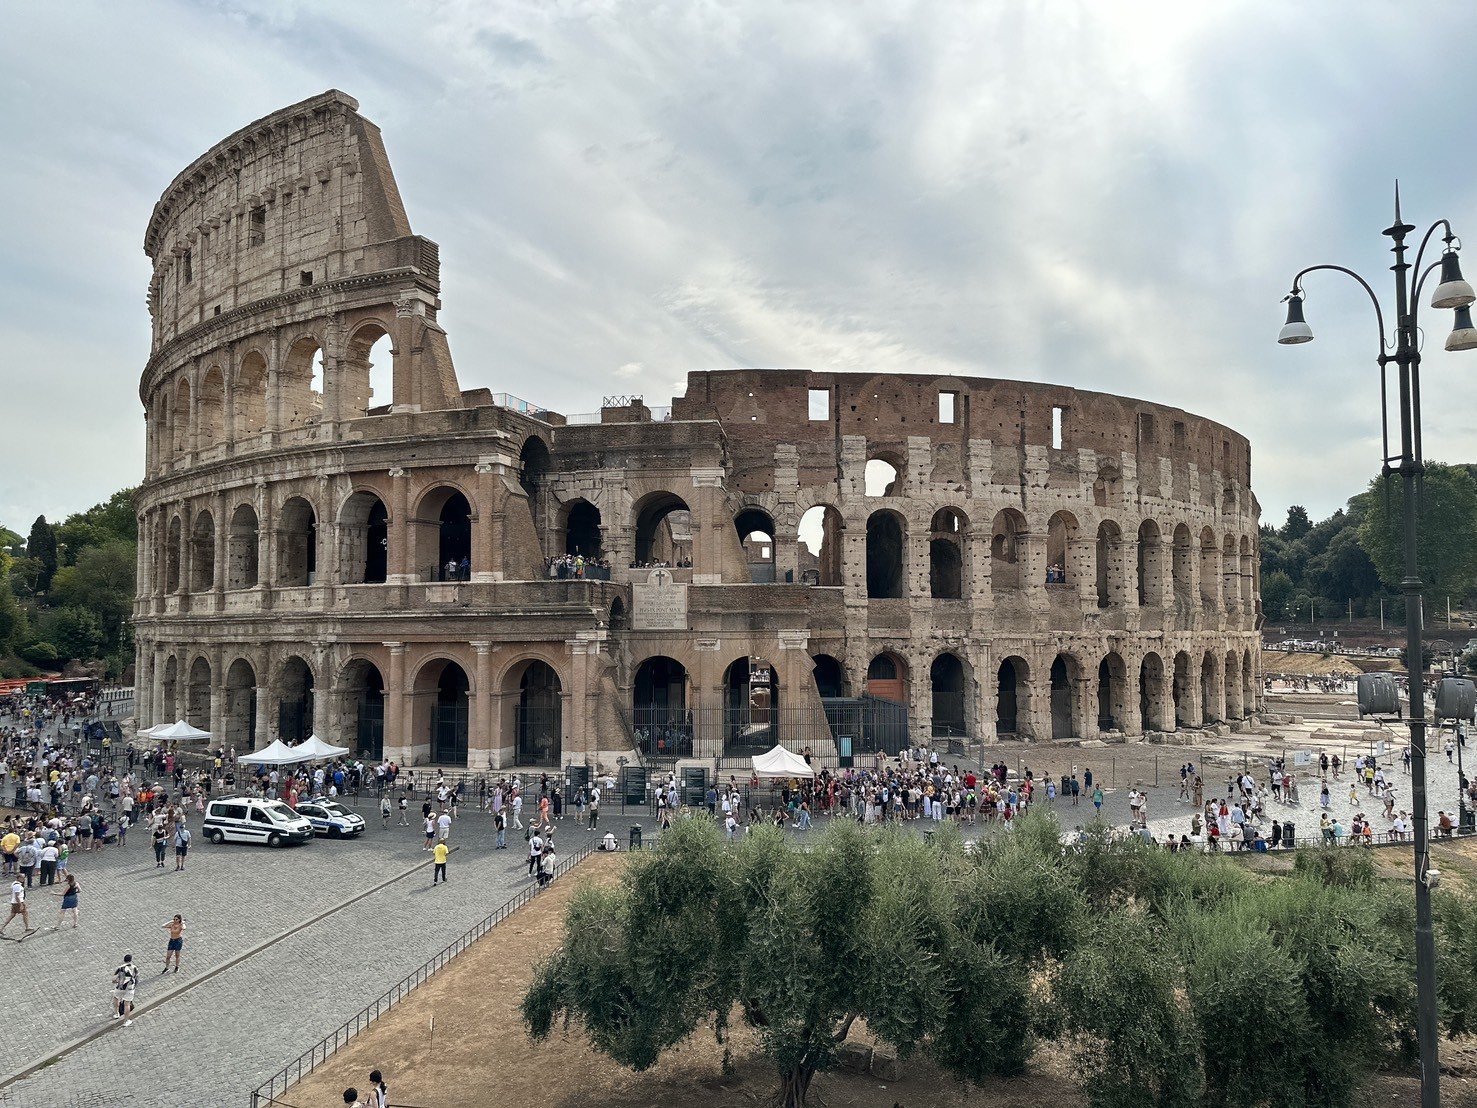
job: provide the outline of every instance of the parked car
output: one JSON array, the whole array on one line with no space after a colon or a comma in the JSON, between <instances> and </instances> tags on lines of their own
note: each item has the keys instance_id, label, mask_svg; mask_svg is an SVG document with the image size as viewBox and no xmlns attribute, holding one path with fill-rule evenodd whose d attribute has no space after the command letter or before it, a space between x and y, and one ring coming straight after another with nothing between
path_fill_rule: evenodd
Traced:
<instances>
[{"instance_id":1,"label":"parked car","mask_svg":"<svg viewBox=\"0 0 1477 1108\"><path fill-rule=\"evenodd\" d=\"M365 831L365 821L359 814L348 809L336 800L321 797L306 801L299 801L294 810L311 823L315 834L332 838L352 837Z\"/></svg>"},{"instance_id":2,"label":"parked car","mask_svg":"<svg viewBox=\"0 0 1477 1108\"><path fill-rule=\"evenodd\" d=\"M228 841L250 842L275 846L310 841L314 834L313 824L281 801L247 796L227 796L212 800L207 807L203 827L205 836L213 843L219 844Z\"/></svg>"}]
</instances>

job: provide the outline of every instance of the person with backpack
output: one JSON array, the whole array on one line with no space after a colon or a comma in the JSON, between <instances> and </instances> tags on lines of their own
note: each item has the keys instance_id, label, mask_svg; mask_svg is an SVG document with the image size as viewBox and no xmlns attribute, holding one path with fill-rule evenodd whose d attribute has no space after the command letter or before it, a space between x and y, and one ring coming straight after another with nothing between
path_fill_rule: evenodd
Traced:
<instances>
[{"instance_id":1,"label":"person with backpack","mask_svg":"<svg viewBox=\"0 0 1477 1108\"><path fill-rule=\"evenodd\" d=\"M381 795L380 808L382 819L382 827L387 829L389 827L392 814L392 805L388 795Z\"/></svg>"},{"instance_id":2,"label":"person with backpack","mask_svg":"<svg viewBox=\"0 0 1477 1108\"><path fill-rule=\"evenodd\" d=\"M115 1009L112 1019L122 1019L125 1026L131 1026L133 1022L134 1000L138 977L137 967L133 965L132 954L126 954L122 962L113 972L112 980L113 984L112 996Z\"/></svg>"},{"instance_id":3,"label":"person with backpack","mask_svg":"<svg viewBox=\"0 0 1477 1108\"><path fill-rule=\"evenodd\" d=\"M186 858L191 837L191 833L181 819L176 828L173 839L176 862L175 871L179 872L184 871Z\"/></svg>"}]
</instances>

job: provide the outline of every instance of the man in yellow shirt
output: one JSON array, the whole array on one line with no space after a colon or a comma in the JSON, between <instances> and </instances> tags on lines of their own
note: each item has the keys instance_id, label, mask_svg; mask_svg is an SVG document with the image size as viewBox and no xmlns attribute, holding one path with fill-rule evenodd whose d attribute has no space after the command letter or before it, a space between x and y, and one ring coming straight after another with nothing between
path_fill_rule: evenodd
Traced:
<instances>
[{"instance_id":1,"label":"man in yellow shirt","mask_svg":"<svg viewBox=\"0 0 1477 1108\"><path fill-rule=\"evenodd\" d=\"M446 876L446 864L449 853L449 849L445 841L440 841L434 849L433 887L438 881L444 883L448 880Z\"/></svg>"},{"instance_id":2,"label":"man in yellow shirt","mask_svg":"<svg viewBox=\"0 0 1477 1108\"><path fill-rule=\"evenodd\" d=\"M12 830L6 833L0 840L0 859L3 859L3 873L12 874L16 871L17 863L17 853L20 843L20 836Z\"/></svg>"}]
</instances>

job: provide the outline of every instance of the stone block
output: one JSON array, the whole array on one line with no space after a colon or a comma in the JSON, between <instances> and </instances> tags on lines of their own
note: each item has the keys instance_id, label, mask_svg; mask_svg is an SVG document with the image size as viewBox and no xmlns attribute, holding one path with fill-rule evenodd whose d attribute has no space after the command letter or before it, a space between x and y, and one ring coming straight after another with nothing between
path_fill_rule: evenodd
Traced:
<instances>
[{"instance_id":1,"label":"stone block","mask_svg":"<svg viewBox=\"0 0 1477 1108\"><path fill-rule=\"evenodd\" d=\"M871 1067L871 1072L874 1077L886 1081L897 1081L900 1073L900 1065L896 1054L890 1051L882 1049L876 1049L872 1052Z\"/></svg>"},{"instance_id":2,"label":"stone block","mask_svg":"<svg viewBox=\"0 0 1477 1108\"><path fill-rule=\"evenodd\" d=\"M874 1052L872 1047L859 1042L845 1041L838 1046L837 1053L838 1066L844 1071L856 1073L867 1073L871 1069Z\"/></svg>"}]
</instances>

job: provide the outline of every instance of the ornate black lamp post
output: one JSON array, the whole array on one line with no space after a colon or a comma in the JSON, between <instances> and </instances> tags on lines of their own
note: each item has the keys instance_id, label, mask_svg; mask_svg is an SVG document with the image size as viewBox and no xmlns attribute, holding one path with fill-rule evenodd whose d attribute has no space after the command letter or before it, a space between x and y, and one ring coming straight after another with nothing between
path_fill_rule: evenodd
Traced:
<instances>
[{"instance_id":1,"label":"ornate black lamp post","mask_svg":"<svg viewBox=\"0 0 1477 1108\"><path fill-rule=\"evenodd\" d=\"M1417 1026L1422 1076L1421 1108L1439 1108L1439 1085L1435 954L1430 898L1431 875L1425 775L1425 714L1422 658L1421 591L1417 558L1417 493L1423 466L1420 419L1418 307L1420 293L1427 277L1439 266L1442 276L1432 295L1432 308L1455 309L1455 324L1445 343L1446 351L1477 350L1477 332L1468 309L1477 296L1461 274L1457 253L1460 245L1447 220L1438 220L1424 234L1413 266L1406 261L1406 237L1417 228L1402 221L1397 183L1394 223L1382 232L1393 240L1396 329L1393 342L1389 341L1379 300L1369 282L1351 270L1337 265L1316 265L1297 273L1287 299L1287 319L1277 341L1289 345L1310 342L1314 336L1303 315L1302 278L1309 273L1330 269L1350 276L1364 288L1374 305L1379 329L1383 454L1382 474L1398 473L1402 479L1403 542L1407 648L1415 873L1417 996ZM1391 454L1387 391L1389 365L1397 368L1399 392L1399 452ZM1423 269L1423 253L1438 229L1444 230L1442 257Z\"/></svg>"}]
</instances>

